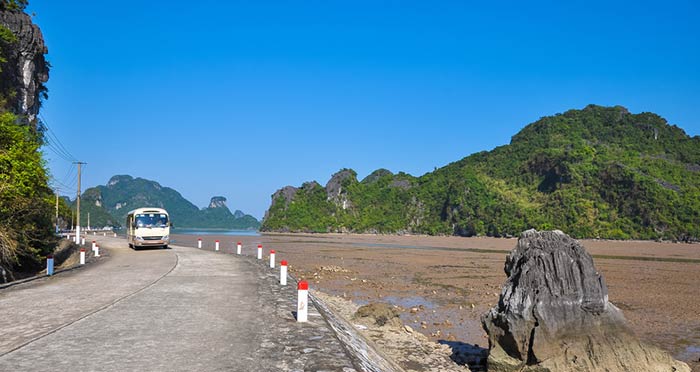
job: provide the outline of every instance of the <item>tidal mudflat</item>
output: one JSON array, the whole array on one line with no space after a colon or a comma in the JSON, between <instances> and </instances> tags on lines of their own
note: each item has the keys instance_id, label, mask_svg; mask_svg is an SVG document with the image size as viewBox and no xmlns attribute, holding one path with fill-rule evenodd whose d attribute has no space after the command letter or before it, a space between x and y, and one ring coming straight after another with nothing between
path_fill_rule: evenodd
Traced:
<instances>
[{"instance_id":1,"label":"tidal mudflat","mask_svg":"<svg viewBox=\"0 0 700 372\"><path fill-rule=\"evenodd\" d=\"M506 254L515 247L517 239L333 234L266 234L258 237L209 236L203 239L212 246L214 239L220 239L225 252L235 252L235 241L240 240L244 246L244 254L255 254L256 244L263 243L265 256L270 249L276 249L278 258L289 260L291 274L309 280L313 288L357 303L384 302L400 307L402 321L435 341L456 341L487 346L487 339L479 318L497 302L501 287L506 277L503 270ZM642 340L668 351L677 358L690 364L694 371L700 371L700 293L697 282L700 277L700 244L680 244L663 242L582 240L582 244L593 256L595 264L607 281L610 300L623 311L628 323ZM177 236L178 244L196 246L196 236Z\"/></svg>"}]
</instances>

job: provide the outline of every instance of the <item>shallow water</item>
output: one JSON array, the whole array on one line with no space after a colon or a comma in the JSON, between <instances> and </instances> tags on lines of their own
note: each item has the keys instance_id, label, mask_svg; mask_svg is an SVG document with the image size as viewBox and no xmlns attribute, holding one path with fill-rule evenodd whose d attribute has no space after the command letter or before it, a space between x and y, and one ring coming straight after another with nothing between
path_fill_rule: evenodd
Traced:
<instances>
[{"instance_id":1,"label":"shallow water","mask_svg":"<svg viewBox=\"0 0 700 372\"><path fill-rule=\"evenodd\" d=\"M227 230L205 229L181 229L175 228L171 230L171 234L192 235L202 236L213 235L236 236L260 236L260 233L258 231L250 230Z\"/></svg>"},{"instance_id":2,"label":"shallow water","mask_svg":"<svg viewBox=\"0 0 700 372\"><path fill-rule=\"evenodd\" d=\"M692 360L696 361L700 360L700 346L696 345L690 345L692 346L687 346L685 350L681 351L676 357L676 359L683 360Z\"/></svg>"}]
</instances>

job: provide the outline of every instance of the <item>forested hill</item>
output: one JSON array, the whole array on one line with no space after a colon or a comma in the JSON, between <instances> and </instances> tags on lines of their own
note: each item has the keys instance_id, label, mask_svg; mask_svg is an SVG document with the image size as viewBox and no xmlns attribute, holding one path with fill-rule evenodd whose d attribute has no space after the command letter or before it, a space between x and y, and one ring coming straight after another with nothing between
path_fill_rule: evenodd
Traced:
<instances>
[{"instance_id":1,"label":"forested hill","mask_svg":"<svg viewBox=\"0 0 700 372\"><path fill-rule=\"evenodd\" d=\"M477 235L500 236L516 235L527 228L560 229L578 238L647 239L697 240L700 235L700 136L690 137L680 128L653 113L630 114L624 107L591 106L543 118L527 126L512 138L510 144L475 154L419 177L379 169L360 182L354 171L346 169L335 174L324 188L316 182L307 182L299 188L288 186L275 192L262 227L263 231L276 231L416 233L470 236Z\"/></svg>"},{"instance_id":2,"label":"forested hill","mask_svg":"<svg viewBox=\"0 0 700 372\"><path fill-rule=\"evenodd\" d=\"M257 219L238 210L233 213L228 209L226 198L218 196L212 198L209 206L201 210L175 190L171 188L162 186L157 182L141 178L134 178L128 175L119 175L111 178L107 184L87 189L83 194L81 200L81 226L87 226L88 212L90 216L90 225L94 227L113 226L122 226L127 214L131 210L142 207L158 207L165 208L169 213L176 228L206 228L256 230L261 225Z\"/></svg>"}]
</instances>

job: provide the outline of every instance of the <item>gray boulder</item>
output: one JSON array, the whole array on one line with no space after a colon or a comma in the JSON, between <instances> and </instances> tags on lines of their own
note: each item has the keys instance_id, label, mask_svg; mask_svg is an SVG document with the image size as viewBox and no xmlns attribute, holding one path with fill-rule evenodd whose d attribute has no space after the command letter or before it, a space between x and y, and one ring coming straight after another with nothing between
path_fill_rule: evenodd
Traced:
<instances>
[{"instance_id":1,"label":"gray boulder","mask_svg":"<svg viewBox=\"0 0 700 372\"><path fill-rule=\"evenodd\" d=\"M579 242L560 231L543 231L529 230L522 233L516 247L506 259L505 272L508 278L502 289L498 304L482 317L482 324L489 337L489 371L536 371L540 372L551 371L690 371L688 366L671 358L668 354L656 348L640 343L626 325L622 311L609 302L607 288L604 279L596 269L590 256Z\"/></svg>"}]
</instances>

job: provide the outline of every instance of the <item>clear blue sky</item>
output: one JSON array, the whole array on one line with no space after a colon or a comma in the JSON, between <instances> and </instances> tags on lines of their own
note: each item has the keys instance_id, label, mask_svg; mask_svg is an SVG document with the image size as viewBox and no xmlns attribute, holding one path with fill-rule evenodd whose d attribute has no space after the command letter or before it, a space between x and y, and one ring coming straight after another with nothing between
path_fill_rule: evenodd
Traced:
<instances>
[{"instance_id":1,"label":"clear blue sky","mask_svg":"<svg viewBox=\"0 0 700 372\"><path fill-rule=\"evenodd\" d=\"M83 188L105 184L113 174L127 174L152 179L177 190L201 208L215 195L227 196L230 207L262 217L276 189L314 179L325 185L331 174L344 167L356 169L360 179L379 167L420 175L475 152L506 144L522 127L540 117L591 104L626 106L631 112L654 111L693 135L700 134L700 10L693 1L553 1L549 2L381 1L75 1L31 0L28 10L43 30L52 66L48 98L42 112L50 128L74 157L89 163L84 169ZM54 177L72 187L71 164L47 149L48 165Z\"/></svg>"}]
</instances>

